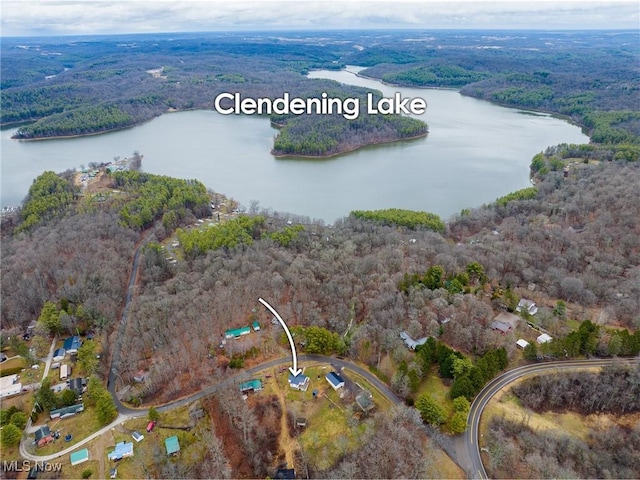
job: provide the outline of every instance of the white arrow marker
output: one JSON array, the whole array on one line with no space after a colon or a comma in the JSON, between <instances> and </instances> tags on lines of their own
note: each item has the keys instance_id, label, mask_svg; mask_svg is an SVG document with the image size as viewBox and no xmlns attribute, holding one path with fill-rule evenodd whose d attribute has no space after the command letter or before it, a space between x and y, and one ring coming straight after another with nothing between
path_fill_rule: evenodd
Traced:
<instances>
[{"instance_id":1,"label":"white arrow marker","mask_svg":"<svg viewBox=\"0 0 640 480\"><path fill-rule=\"evenodd\" d=\"M275 309L271 305L261 298L257 300L264 305L277 319L284 329L289 341L292 352L292 356L293 366L289 367L289 371L296 377L301 373L302 373L302 369L297 369L297 355L294 342L291 334L286 324Z\"/></svg>"}]
</instances>

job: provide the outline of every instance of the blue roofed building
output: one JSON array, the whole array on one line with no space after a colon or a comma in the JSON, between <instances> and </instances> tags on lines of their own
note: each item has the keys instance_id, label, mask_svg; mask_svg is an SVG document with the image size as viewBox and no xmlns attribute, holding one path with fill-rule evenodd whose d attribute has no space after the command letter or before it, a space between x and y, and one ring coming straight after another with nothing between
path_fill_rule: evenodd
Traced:
<instances>
[{"instance_id":1,"label":"blue roofed building","mask_svg":"<svg viewBox=\"0 0 640 480\"><path fill-rule=\"evenodd\" d=\"M335 391L336 390L337 390L343 387L344 387L345 383L344 379L337 373L335 372L329 372L331 373L327 374L325 378Z\"/></svg>"},{"instance_id":2,"label":"blue roofed building","mask_svg":"<svg viewBox=\"0 0 640 480\"><path fill-rule=\"evenodd\" d=\"M134 453L133 452L133 442L128 442L123 441L115 444L115 450L107 454L108 459L115 461L122 460L123 458L132 457Z\"/></svg>"},{"instance_id":3,"label":"blue roofed building","mask_svg":"<svg viewBox=\"0 0 640 480\"><path fill-rule=\"evenodd\" d=\"M62 361L65 357L66 353L65 348L60 348L56 349L53 355L53 361L56 362Z\"/></svg>"},{"instance_id":4,"label":"blue roofed building","mask_svg":"<svg viewBox=\"0 0 640 480\"><path fill-rule=\"evenodd\" d=\"M309 377L308 377L302 373L296 376L291 373L290 372L288 380L290 387L301 391L305 391L308 389L310 381Z\"/></svg>"},{"instance_id":5,"label":"blue roofed building","mask_svg":"<svg viewBox=\"0 0 640 480\"><path fill-rule=\"evenodd\" d=\"M70 354L77 353L81 345L80 337L78 336L74 336L67 338L64 342L64 348L66 352Z\"/></svg>"},{"instance_id":6,"label":"blue roofed building","mask_svg":"<svg viewBox=\"0 0 640 480\"><path fill-rule=\"evenodd\" d=\"M166 450L168 455L173 455L177 454L180 450L179 442L177 436L173 436L166 439L165 440L165 444Z\"/></svg>"}]
</instances>

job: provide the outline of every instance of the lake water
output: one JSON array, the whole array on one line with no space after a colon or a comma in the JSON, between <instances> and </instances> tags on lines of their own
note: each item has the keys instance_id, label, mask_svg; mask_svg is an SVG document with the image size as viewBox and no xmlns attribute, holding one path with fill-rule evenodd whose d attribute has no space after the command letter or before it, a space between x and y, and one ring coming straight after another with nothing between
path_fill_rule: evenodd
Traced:
<instances>
[{"instance_id":1,"label":"lake water","mask_svg":"<svg viewBox=\"0 0 640 480\"><path fill-rule=\"evenodd\" d=\"M330 159L276 159L269 153L277 132L266 119L248 116L223 116L211 111L194 111L166 114L143 125L112 133L80 138L25 142L11 140L14 129L1 131L1 206L18 205L25 196L33 179L44 170L62 171L95 162L110 162L115 156L128 157L135 149L144 155L142 166L145 171L182 178L197 178L214 190L231 196L247 207L251 200L258 200L261 207L322 219L330 223L356 209L375 209L395 207L434 212L445 218L464 208L478 206L515 190L529 186L529 165L533 155L556 143L588 143L588 138L579 128L557 118L498 106L487 102L461 96L457 91L390 87L376 81L361 78L348 71L334 72L312 72L309 77L326 78L379 90L388 98L398 91L405 97L423 97L428 103L427 111L420 117L429 124L429 136L420 139L371 147Z\"/></svg>"}]
</instances>

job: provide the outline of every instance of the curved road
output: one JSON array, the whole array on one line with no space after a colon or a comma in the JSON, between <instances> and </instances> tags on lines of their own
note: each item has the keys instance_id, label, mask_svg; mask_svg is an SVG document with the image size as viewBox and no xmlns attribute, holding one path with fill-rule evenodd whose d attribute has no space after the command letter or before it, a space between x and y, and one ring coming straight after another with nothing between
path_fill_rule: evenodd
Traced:
<instances>
[{"instance_id":1,"label":"curved road","mask_svg":"<svg viewBox=\"0 0 640 480\"><path fill-rule=\"evenodd\" d=\"M156 407L159 413L180 407L215 393L220 389L229 387L239 383L249 377L253 376L262 371L283 365L288 365L292 362L290 357L281 357L240 372L189 396ZM129 419L148 415L148 409L131 409L121 404L114 396L119 412L118 417L110 424L70 447L59 452L45 456L34 455L27 452L24 440L20 446L20 453L24 458L35 461L49 461L61 456L72 452L114 427ZM312 362L329 363L338 368L345 367L360 375L373 385L379 392L395 405L402 404L402 400L395 395L386 384L382 382L369 371L347 360L319 355L299 355L300 362Z\"/></svg>"},{"instance_id":2,"label":"curved road","mask_svg":"<svg viewBox=\"0 0 640 480\"><path fill-rule=\"evenodd\" d=\"M465 456L472 462L466 468L469 477L484 479L488 478L481 458L478 434L480 421L483 410L494 395L507 385L524 376L536 373L548 373L555 370L572 370L607 366L616 362L633 363L639 360L607 359L591 359L587 360L562 361L528 365L505 372L492 380L481 390L472 403L468 418L468 427L464 435ZM23 457L30 460L48 461L73 451L128 419L147 415L149 409L133 409L125 406L117 399L115 387L122 339L125 333L130 303L134 295L136 278L138 274L141 249L151 237L150 233L139 243L134 255L125 304L119 325L110 366L107 387L113 398L118 411L118 416L112 423L72 446L54 454L46 456L33 455L27 452L24 438L20 445L20 452ZM264 370L291 363L290 357L284 357L266 362L238 373L189 396L169 403L157 406L158 411L162 412L185 405L215 393L222 388L229 387ZM301 355L298 360L312 362L329 363L338 368L348 368L363 377L395 406L403 402L393 393L388 386L367 370L347 360L319 355Z\"/></svg>"},{"instance_id":3,"label":"curved road","mask_svg":"<svg viewBox=\"0 0 640 480\"><path fill-rule=\"evenodd\" d=\"M464 441L471 458L470 473L472 478L484 479L488 478L482 462L479 441L479 425L483 410L491 399L503 388L513 382L527 375L545 373L561 370L575 370L608 366L618 362L633 364L639 361L635 359L596 359L565 361L560 361L522 366L506 372L490 381L475 398L471 406L468 418L468 428L464 435Z\"/></svg>"}]
</instances>

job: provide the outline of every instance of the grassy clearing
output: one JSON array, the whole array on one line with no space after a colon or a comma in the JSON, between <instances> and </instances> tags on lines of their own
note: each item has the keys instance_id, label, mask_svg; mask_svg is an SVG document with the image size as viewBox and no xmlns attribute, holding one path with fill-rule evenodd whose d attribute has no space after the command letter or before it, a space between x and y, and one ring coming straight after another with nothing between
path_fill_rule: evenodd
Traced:
<instances>
[{"instance_id":1,"label":"grassy clearing","mask_svg":"<svg viewBox=\"0 0 640 480\"><path fill-rule=\"evenodd\" d=\"M466 479L467 477L465 472L442 450L437 449L433 452L438 474L443 478L450 479Z\"/></svg>"},{"instance_id":2,"label":"grassy clearing","mask_svg":"<svg viewBox=\"0 0 640 480\"><path fill-rule=\"evenodd\" d=\"M444 407L449 417L453 412L453 403L449 396L450 387L444 384L443 380L438 375L437 370L438 372L437 366L432 366L426 379L422 381L415 396L416 398L425 393L430 395Z\"/></svg>"},{"instance_id":3,"label":"grassy clearing","mask_svg":"<svg viewBox=\"0 0 640 480\"><path fill-rule=\"evenodd\" d=\"M60 430L60 438L48 445L35 450L35 446L33 453L40 455L46 455L53 454L72 446L87 437L101 428L101 426L97 419L93 408L87 408L82 412L69 418L52 420L45 423L50 427L51 431ZM73 437L70 442L65 442L64 437L70 433Z\"/></svg>"},{"instance_id":4,"label":"grassy clearing","mask_svg":"<svg viewBox=\"0 0 640 480\"><path fill-rule=\"evenodd\" d=\"M334 465L340 456L357 447L360 439L367 429L367 423L359 423L353 426L349 425L349 410L339 408L335 404L342 406L329 395L314 400L317 407L312 415L307 415L307 427L299 439L300 443L305 451L309 453L316 468L322 470L327 469Z\"/></svg>"},{"instance_id":5,"label":"grassy clearing","mask_svg":"<svg viewBox=\"0 0 640 480\"><path fill-rule=\"evenodd\" d=\"M92 473L89 478L96 479L100 477L99 470L99 461L90 457L90 460L80 464L72 466L70 462L70 455L66 455L60 459L55 460L63 463L62 472L63 478L79 479L83 478L82 475L85 470L90 470Z\"/></svg>"},{"instance_id":6,"label":"grassy clearing","mask_svg":"<svg viewBox=\"0 0 640 480\"><path fill-rule=\"evenodd\" d=\"M23 393L23 394L15 396L8 398L3 398L1 404L1 409L5 410L13 406L28 414L32 411L33 406L34 402L34 397L33 393Z\"/></svg>"},{"instance_id":7,"label":"grassy clearing","mask_svg":"<svg viewBox=\"0 0 640 480\"><path fill-rule=\"evenodd\" d=\"M0 375L7 370L20 367L21 368L26 368L27 366L25 361L21 356L16 358L12 358L0 364Z\"/></svg>"}]
</instances>

